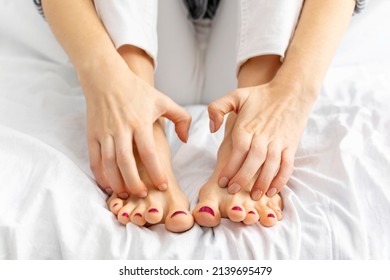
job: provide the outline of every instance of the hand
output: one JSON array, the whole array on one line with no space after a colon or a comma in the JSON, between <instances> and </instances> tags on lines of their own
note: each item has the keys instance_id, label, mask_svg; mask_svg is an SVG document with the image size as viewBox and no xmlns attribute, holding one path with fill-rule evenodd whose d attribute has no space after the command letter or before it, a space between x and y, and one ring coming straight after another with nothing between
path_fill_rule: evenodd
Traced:
<instances>
[{"instance_id":1,"label":"hand","mask_svg":"<svg viewBox=\"0 0 390 280\"><path fill-rule=\"evenodd\" d=\"M161 116L168 118L175 123L176 132L182 141L187 141L189 128L191 121L190 115L181 107L133 73L122 58L118 55L110 61L100 65L93 66L85 72L79 75L87 102L88 144L90 165L99 186L106 190L109 194L113 192L118 194L121 198L126 199L129 193L142 197L147 196L147 188L140 178L134 156L134 144L153 184L161 190L165 190L167 186L167 181L157 153L153 135L153 123Z\"/></svg>"},{"instance_id":2,"label":"hand","mask_svg":"<svg viewBox=\"0 0 390 280\"><path fill-rule=\"evenodd\" d=\"M287 83L279 81L270 81L272 82L258 86L237 89L225 96L211 103L208 108L210 120L210 130L213 134L222 125L224 115L232 111L238 114L232 133L233 150L227 163L219 175L219 186L228 187L229 193L235 193L245 186L258 174L257 178L251 191L251 199L258 200L265 193L270 197L278 193L287 182L292 173L294 157L312 105L314 101L313 95L309 94L299 87L289 87Z\"/></svg>"}]
</instances>

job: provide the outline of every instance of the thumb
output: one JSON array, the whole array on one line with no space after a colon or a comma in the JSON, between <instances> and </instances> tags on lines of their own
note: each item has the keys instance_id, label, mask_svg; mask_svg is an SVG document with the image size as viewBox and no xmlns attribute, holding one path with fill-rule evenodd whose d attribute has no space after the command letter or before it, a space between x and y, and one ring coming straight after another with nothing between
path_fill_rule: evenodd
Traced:
<instances>
[{"instance_id":1,"label":"thumb","mask_svg":"<svg viewBox=\"0 0 390 280\"><path fill-rule=\"evenodd\" d=\"M181 141L186 142L187 142L188 138L188 135L192 119L190 114L182 107L177 104L171 99L169 97L165 97L163 108L164 113L161 116L165 117L172 121L175 125L175 130L177 134Z\"/></svg>"},{"instance_id":2,"label":"thumb","mask_svg":"<svg viewBox=\"0 0 390 280\"><path fill-rule=\"evenodd\" d=\"M234 90L228 94L216 100L209 104L208 109L209 116L210 120L210 132L213 133L217 131L223 123L224 117L229 112L233 111L237 112L239 110L241 102L240 103L240 98L238 90Z\"/></svg>"}]
</instances>

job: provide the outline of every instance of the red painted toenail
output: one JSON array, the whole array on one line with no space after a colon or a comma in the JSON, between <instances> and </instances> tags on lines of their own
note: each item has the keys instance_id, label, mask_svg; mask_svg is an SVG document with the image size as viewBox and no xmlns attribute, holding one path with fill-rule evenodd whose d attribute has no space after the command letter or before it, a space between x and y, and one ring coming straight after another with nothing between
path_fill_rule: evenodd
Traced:
<instances>
[{"instance_id":1,"label":"red painted toenail","mask_svg":"<svg viewBox=\"0 0 390 280\"><path fill-rule=\"evenodd\" d=\"M274 218L275 218L274 214L271 213L267 215L267 217Z\"/></svg>"},{"instance_id":2,"label":"red painted toenail","mask_svg":"<svg viewBox=\"0 0 390 280\"><path fill-rule=\"evenodd\" d=\"M188 215L185 213L187 212L181 211L177 211L175 212L171 215L171 219L172 218L177 215L182 214Z\"/></svg>"},{"instance_id":3,"label":"red painted toenail","mask_svg":"<svg viewBox=\"0 0 390 280\"><path fill-rule=\"evenodd\" d=\"M129 214L125 212L121 215L128 218L129 216Z\"/></svg>"},{"instance_id":4,"label":"red painted toenail","mask_svg":"<svg viewBox=\"0 0 390 280\"><path fill-rule=\"evenodd\" d=\"M137 213L133 215L135 216L133 217L138 217L136 216L141 217L142 217L142 214L138 213Z\"/></svg>"},{"instance_id":5,"label":"red painted toenail","mask_svg":"<svg viewBox=\"0 0 390 280\"><path fill-rule=\"evenodd\" d=\"M248 214L255 214L255 212L253 211L249 211Z\"/></svg>"},{"instance_id":6,"label":"red painted toenail","mask_svg":"<svg viewBox=\"0 0 390 280\"><path fill-rule=\"evenodd\" d=\"M159 213L158 209L154 208L152 208L148 210L148 213Z\"/></svg>"},{"instance_id":7,"label":"red painted toenail","mask_svg":"<svg viewBox=\"0 0 390 280\"><path fill-rule=\"evenodd\" d=\"M232 209L232 210L237 211L243 211L241 207L237 206L234 206Z\"/></svg>"},{"instance_id":8,"label":"red painted toenail","mask_svg":"<svg viewBox=\"0 0 390 280\"><path fill-rule=\"evenodd\" d=\"M117 203L115 203L112 207L114 208L115 207L119 204Z\"/></svg>"},{"instance_id":9,"label":"red painted toenail","mask_svg":"<svg viewBox=\"0 0 390 280\"><path fill-rule=\"evenodd\" d=\"M212 215L213 216L215 216L213 209L207 206L204 206L200 208L199 211L200 212L206 212Z\"/></svg>"}]
</instances>

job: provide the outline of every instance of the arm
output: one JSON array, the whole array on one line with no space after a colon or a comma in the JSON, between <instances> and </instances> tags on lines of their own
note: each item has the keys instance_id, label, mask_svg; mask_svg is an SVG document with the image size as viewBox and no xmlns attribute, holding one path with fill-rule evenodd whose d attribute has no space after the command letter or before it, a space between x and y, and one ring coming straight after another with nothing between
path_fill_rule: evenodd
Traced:
<instances>
[{"instance_id":1,"label":"arm","mask_svg":"<svg viewBox=\"0 0 390 280\"><path fill-rule=\"evenodd\" d=\"M233 148L229 161L219 176L219 180L226 182L223 178L228 178L229 192L235 193L245 186L258 174L257 178L251 191L252 198L258 200L264 193L271 197L280 191L287 182L292 173L294 158L297 149L311 109L318 96L325 74L340 41L347 28L353 13L355 1L351 0L339 1L328 1L306 0L293 38L288 48L284 62L270 82L256 86L240 88L210 104L209 109L210 118L214 132L221 126L225 113L235 111L238 115L232 131ZM264 61L260 59L254 59L249 63L243 64L239 74L239 86L241 80L249 79L257 73L243 69L246 65Z\"/></svg>"},{"instance_id":2,"label":"arm","mask_svg":"<svg viewBox=\"0 0 390 280\"><path fill-rule=\"evenodd\" d=\"M153 136L153 123L161 116L165 116L175 123L177 133L181 139L185 141L187 137L190 120L189 114L167 97L153 88L153 78L152 74L142 80L132 71L118 52L124 51L128 57L139 63L139 67L135 64L136 71L153 72L152 60L139 48L127 46L117 51L105 29L97 15L92 0L71 1L67 0L42 0L45 15L55 35L73 62L86 98L88 126L88 147L91 168L99 185L109 192L113 191L125 198L127 193L132 193L144 198L147 188L140 179L134 157L133 150L133 141L136 146L141 159L153 184L160 189L166 189L166 177L163 171L156 149Z\"/></svg>"}]
</instances>

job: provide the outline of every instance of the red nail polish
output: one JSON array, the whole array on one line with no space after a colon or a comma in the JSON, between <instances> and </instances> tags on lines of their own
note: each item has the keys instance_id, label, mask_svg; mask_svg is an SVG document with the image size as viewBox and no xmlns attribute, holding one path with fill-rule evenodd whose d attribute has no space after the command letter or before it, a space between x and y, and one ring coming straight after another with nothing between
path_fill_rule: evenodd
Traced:
<instances>
[{"instance_id":1,"label":"red nail polish","mask_svg":"<svg viewBox=\"0 0 390 280\"><path fill-rule=\"evenodd\" d=\"M185 213L187 212L181 211L177 211L175 212L171 215L171 219L172 218L177 215L182 214L188 215Z\"/></svg>"},{"instance_id":2,"label":"red nail polish","mask_svg":"<svg viewBox=\"0 0 390 280\"><path fill-rule=\"evenodd\" d=\"M158 209L154 208L152 208L148 210L148 213L159 213Z\"/></svg>"},{"instance_id":3,"label":"red nail polish","mask_svg":"<svg viewBox=\"0 0 390 280\"><path fill-rule=\"evenodd\" d=\"M206 212L212 215L213 216L215 216L214 210L211 208L207 206L204 206L200 208L199 211L200 212Z\"/></svg>"},{"instance_id":4,"label":"red nail polish","mask_svg":"<svg viewBox=\"0 0 390 280\"><path fill-rule=\"evenodd\" d=\"M123 215L121 216L128 218L129 216L129 214L125 212L121 214Z\"/></svg>"},{"instance_id":5,"label":"red nail polish","mask_svg":"<svg viewBox=\"0 0 390 280\"><path fill-rule=\"evenodd\" d=\"M232 210L237 211L243 211L241 207L237 206L234 206L232 209Z\"/></svg>"},{"instance_id":6,"label":"red nail polish","mask_svg":"<svg viewBox=\"0 0 390 280\"><path fill-rule=\"evenodd\" d=\"M119 204L117 203L115 203L112 207L114 208L115 207Z\"/></svg>"},{"instance_id":7,"label":"red nail polish","mask_svg":"<svg viewBox=\"0 0 390 280\"><path fill-rule=\"evenodd\" d=\"M138 213L137 213L133 215L135 216L133 217L138 217L136 216L141 217L142 217L142 214Z\"/></svg>"},{"instance_id":8,"label":"red nail polish","mask_svg":"<svg viewBox=\"0 0 390 280\"><path fill-rule=\"evenodd\" d=\"M274 214L271 213L267 215L267 217L274 218L275 218Z\"/></svg>"},{"instance_id":9,"label":"red nail polish","mask_svg":"<svg viewBox=\"0 0 390 280\"><path fill-rule=\"evenodd\" d=\"M253 211L249 211L248 214L255 214L255 212Z\"/></svg>"}]
</instances>

